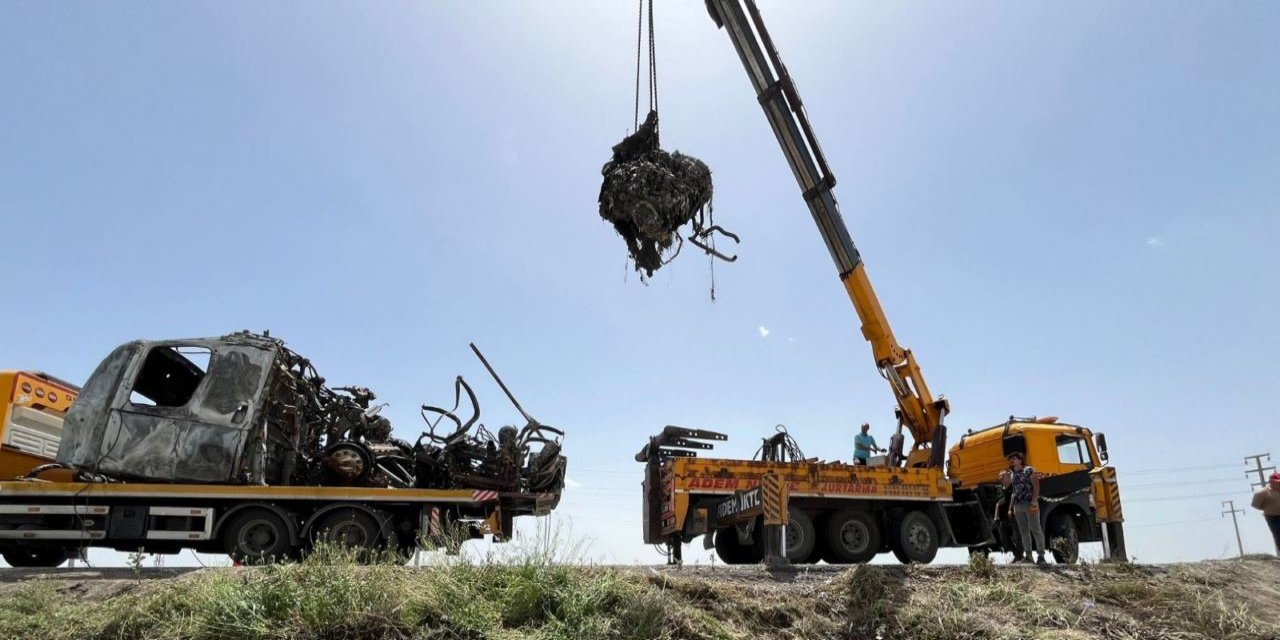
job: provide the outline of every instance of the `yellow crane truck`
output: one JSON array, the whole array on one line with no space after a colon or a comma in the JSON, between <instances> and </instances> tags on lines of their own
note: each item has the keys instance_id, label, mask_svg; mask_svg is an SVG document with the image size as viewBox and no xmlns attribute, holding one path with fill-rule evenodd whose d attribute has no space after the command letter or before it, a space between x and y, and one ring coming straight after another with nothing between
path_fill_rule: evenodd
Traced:
<instances>
[{"instance_id":1,"label":"yellow crane truck","mask_svg":"<svg viewBox=\"0 0 1280 640\"><path fill-rule=\"evenodd\" d=\"M967 547L973 552L1014 549L1018 543L996 516L1001 493L998 473L1007 467L1006 456L1017 451L1042 475L1040 517L1057 562L1074 562L1081 542L1103 541L1106 558L1124 559L1123 521L1115 469L1107 465L1105 438L1084 427L1061 423L1054 418L1011 418L1003 424L965 434L952 448L947 464L945 419L950 409L947 399L933 396L911 351L898 344L869 280L863 262L844 223L833 192L836 181L819 146L795 86L770 37L754 0L705 0L713 21L725 30L737 52L861 322L861 333L870 344L876 366L895 396L898 427L883 463L868 466L804 459L782 434L766 440L757 461L701 458L695 453L726 437L714 432L668 426L635 457L646 464L643 488L644 536L646 543L669 545L673 561L680 561L681 545L702 534L725 563L758 563L765 549L759 518L742 522L733 517L730 499L758 486L764 474L777 473L786 481L789 495L785 533L785 556L792 562L856 563L869 561L880 552L891 551L901 562L932 562L939 547ZM905 432L913 438L910 449L904 451Z\"/></svg>"}]
</instances>

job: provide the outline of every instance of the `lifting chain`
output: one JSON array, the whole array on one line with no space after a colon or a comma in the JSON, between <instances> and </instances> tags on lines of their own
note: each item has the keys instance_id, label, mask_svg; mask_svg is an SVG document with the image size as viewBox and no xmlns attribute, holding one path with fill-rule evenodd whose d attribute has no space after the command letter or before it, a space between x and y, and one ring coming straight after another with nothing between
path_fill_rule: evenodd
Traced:
<instances>
[{"instance_id":1,"label":"lifting chain","mask_svg":"<svg viewBox=\"0 0 1280 640\"><path fill-rule=\"evenodd\" d=\"M657 77L656 62L655 33L653 10L653 0L648 0L648 9L647 13L648 23L648 75L649 95L648 110L655 113L658 109ZM645 32L646 0L638 0L635 96L634 105L634 130L638 130L641 120L639 116L640 94L642 61L644 56L642 45L643 37Z\"/></svg>"}]
</instances>

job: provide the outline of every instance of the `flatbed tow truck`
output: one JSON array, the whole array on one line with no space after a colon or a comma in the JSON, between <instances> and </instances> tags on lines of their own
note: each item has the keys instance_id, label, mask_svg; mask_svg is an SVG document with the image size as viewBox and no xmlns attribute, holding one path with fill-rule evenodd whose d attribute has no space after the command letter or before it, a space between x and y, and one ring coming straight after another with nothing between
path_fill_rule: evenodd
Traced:
<instances>
[{"instance_id":1,"label":"flatbed tow truck","mask_svg":"<svg viewBox=\"0 0 1280 640\"><path fill-rule=\"evenodd\" d=\"M92 547L174 554L184 549L229 555L238 562L254 563L298 557L319 541L407 555L421 546L455 548L464 540L489 536L500 542L511 536L514 517L551 512L559 502L566 464L559 445L563 433L528 416L525 428L503 427L495 437L477 423L480 406L460 376L456 388L465 391L475 411L465 422L453 409L422 407L430 428L415 445L393 439L367 388L329 389L308 362L270 336L243 333L209 339L128 342L109 354L71 401L72 387L32 373L8 373L19 391L7 398L5 416L44 416L40 456L5 449L7 463L29 465L21 475L0 482L0 554L13 567L52 567ZM450 431L435 433L442 421Z\"/></svg>"},{"instance_id":2,"label":"flatbed tow truck","mask_svg":"<svg viewBox=\"0 0 1280 640\"><path fill-rule=\"evenodd\" d=\"M764 534L764 514L745 519L733 505L744 501L738 492L755 491L765 475L782 476L789 490L785 518L773 517L773 526L785 519L785 557L792 562L862 563L887 550L903 562L931 562L940 546L966 547L975 553L1016 549L1017 543L995 506L1001 494L999 472L1006 468L1006 456L1018 451L1043 477L1039 512L1049 545L1059 562L1075 562L1080 542L1103 541L1106 558L1124 559L1123 520L1115 468L1107 466L1106 438L1080 426L1061 423L1055 418L1016 418L961 438L946 461L948 400L933 396L912 351L898 344L842 216L833 191L836 181L820 148L796 87L771 38L754 0L705 0L711 19L728 34L788 163L861 323L861 334L870 343L877 369L895 394L897 426L886 458L869 466L805 459L783 433L766 440L758 460L698 459L697 453L726 438L721 433L670 426L651 439L635 458L646 465L643 492L644 540L652 544L667 544L671 561L680 562L681 545L701 535L726 563L758 563L774 538ZM914 439L909 451L904 451L905 432Z\"/></svg>"}]
</instances>

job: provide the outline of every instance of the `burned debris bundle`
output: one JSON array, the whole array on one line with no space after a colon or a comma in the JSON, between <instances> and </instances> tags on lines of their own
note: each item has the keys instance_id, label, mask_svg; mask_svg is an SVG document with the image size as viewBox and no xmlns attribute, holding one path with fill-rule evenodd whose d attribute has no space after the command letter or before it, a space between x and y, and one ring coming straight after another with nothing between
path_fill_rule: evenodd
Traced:
<instances>
[{"instance_id":1,"label":"burned debris bundle","mask_svg":"<svg viewBox=\"0 0 1280 640\"><path fill-rule=\"evenodd\" d=\"M297 376L311 387L306 396L310 414L319 418L308 431L311 437L302 450L310 475L306 484L332 484L449 489L463 487L508 491L557 492L563 487L566 463L561 453L562 431L539 423L516 405L526 420L525 427L502 426L496 437L479 421L480 407L473 391L460 375L456 380L454 408L448 411L425 404L421 409L429 427L413 445L392 437L390 421L378 414L383 405L371 405L376 396L366 388L339 387L330 391L308 366ZM473 411L464 423L456 414L463 390ZM446 433L436 433L443 419L454 427ZM501 386L501 381L485 361L485 365Z\"/></svg>"},{"instance_id":2,"label":"burned debris bundle","mask_svg":"<svg viewBox=\"0 0 1280 640\"><path fill-rule=\"evenodd\" d=\"M330 387L309 361L272 336L244 332L212 339L128 343L117 349L94 372L66 420L57 462L78 470L85 479L246 484L415 488L473 488L560 493L566 465L561 452L562 432L528 418L525 428L501 427L496 438L479 423L474 393L466 389L476 413L445 436L436 436L434 426L414 444L396 438L373 392L363 387Z\"/></svg>"},{"instance_id":3,"label":"burned debris bundle","mask_svg":"<svg viewBox=\"0 0 1280 640\"><path fill-rule=\"evenodd\" d=\"M502 426L495 435L479 422L480 407L470 387L460 375L455 381L455 404L450 410L424 404L421 414L429 427L414 447L419 486L426 488L448 488L456 485L507 491L541 492L558 490L563 484L565 467L560 445L563 431L530 420L524 427ZM457 414L462 390L466 393L471 413L464 422Z\"/></svg>"},{"instance_id":4,"label":"burned debris bundle","mask_svg":"<svg viewBox=\"0 0 1280 640\"><path fill-rule=\"evenodd\" d=\"M613 156L602 168L603 181L599 197L600 217L611 223L625 242L636 269L648 276L677 255L683 240L679 231L683 225L692 224L689 240L710 254L731 261L736 258L716 252L712 234L719 233L737 241L737 237L714 225L711 214L713 188L710 169L699 159L678 152L668 153L660 148L657 111L651 111L643 124L613 148Z\"/></svg>"}]
</instances>

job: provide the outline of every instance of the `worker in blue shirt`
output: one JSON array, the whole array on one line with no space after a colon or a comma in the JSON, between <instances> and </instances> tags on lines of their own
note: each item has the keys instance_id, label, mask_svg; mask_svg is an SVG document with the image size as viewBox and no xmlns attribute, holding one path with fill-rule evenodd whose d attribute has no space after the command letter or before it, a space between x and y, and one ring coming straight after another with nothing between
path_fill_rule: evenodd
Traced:
<instances>
[{"instance_id":1,"label":"worker in blue shirt","mask_svg":"<svg viewBox=\"0 0 1280 640\"><path fill-rule=\"evenodd\" d=\"M855 436L855 441L854 464L866 466L872 453L885 451L878 447L874 438L869 433L870 427L868 423L863 423L861 427L861 433Z\"/></svg>"}]
</instances>

